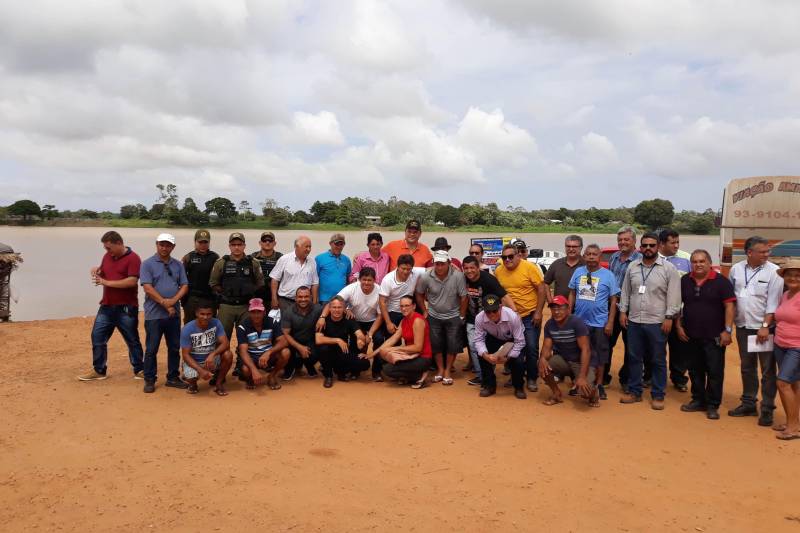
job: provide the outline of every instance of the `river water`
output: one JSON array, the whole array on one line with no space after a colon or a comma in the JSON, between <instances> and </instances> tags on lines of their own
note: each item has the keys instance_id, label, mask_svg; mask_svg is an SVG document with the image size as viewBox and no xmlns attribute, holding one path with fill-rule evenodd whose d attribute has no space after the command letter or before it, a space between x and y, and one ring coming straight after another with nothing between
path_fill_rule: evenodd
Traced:
<instances>
[{"instance_id":1,"label":"river water","mask_svg":"<svg viewBox=\"0 0 800 533\"><path fill-rule=\"evenodd\" d=\"M73 317L95 315L102 289L90 282L89 269L99 264L104 251L99 240L102 234L112 228L64 227L21 227L1 226L0 231L0 242L11 245L15 251L23 253L24 263L12 275L12 295L19 300L12 303L12 319L16 321ZM155 253L155 238L162 230L150 228L118 228L126 243L144 259ZM285 252L292 250L292 241L301 234L308 235L312 242L312 256L327 250L331 232L315 231L307 232L275 230L278 251ZM425 232L421 240L430 246L437 236L444 235L452 246L451 253L460 258L467 254L470 237L498 237L502 235L441 232ZM564 234L523 234L515 235L527 241L529 247L563 251ZM711 253L714 263L718 262L718 236L683 236L680 248L688 251L698 248L705 248ZM176 236L177 242L174 254L178 259L193 248L193 229L164 229ZM343 253L351 257L366 249L366 238L368 231L343 232L348 242ZM211 248L222 255L227 252L227 237L233 230L212 230ZM593 242L603 246L616 246L615 234L582 234L585 245ZM242 230L247 240L247 254L258 249L259 230ZM384 242L402 237L402 232L382 232ZM140 303L145 298L140 288Z\"/></svg>"}]
</instances>

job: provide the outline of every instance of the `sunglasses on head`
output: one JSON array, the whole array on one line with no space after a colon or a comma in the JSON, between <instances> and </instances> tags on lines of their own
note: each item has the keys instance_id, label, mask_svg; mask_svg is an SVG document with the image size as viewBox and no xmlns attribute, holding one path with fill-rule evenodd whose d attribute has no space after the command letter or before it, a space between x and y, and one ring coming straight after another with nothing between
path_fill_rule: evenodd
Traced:
<instances>
[{"instance_id":1,"label":"sunglasses on head","mask_svg":"<svg viewBox=\"0 0 800 533\"><path fill-rule=\"evenodd\" d=\"M501 255L502 260L505 261L511 261L517 255L515 254L504 254L506 255Z\"/></svg>"}]
</instances>

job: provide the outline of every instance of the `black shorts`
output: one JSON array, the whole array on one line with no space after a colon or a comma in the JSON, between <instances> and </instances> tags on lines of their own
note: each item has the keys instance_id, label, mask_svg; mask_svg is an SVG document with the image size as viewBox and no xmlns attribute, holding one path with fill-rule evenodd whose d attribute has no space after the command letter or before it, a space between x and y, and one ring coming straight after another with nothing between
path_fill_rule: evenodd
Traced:
<instances>
[{"instance_id":1,"label":"black shorts","mask_svg":"<svg viewBox=\"0 0 800 533\"><path fill-rule=\"evenodd\" d=\"M438 319L431 316L428 317L431 348L433 353L457 354L463 350L462 337L462 320L458 317L447 319Z\"/></svg>"}]
</instances>

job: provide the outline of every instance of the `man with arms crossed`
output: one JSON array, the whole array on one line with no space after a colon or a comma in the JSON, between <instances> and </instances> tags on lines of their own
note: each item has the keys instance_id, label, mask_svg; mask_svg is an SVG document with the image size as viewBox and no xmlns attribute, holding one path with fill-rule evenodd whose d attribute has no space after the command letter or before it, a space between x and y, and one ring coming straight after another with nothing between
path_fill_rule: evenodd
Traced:
<instances>
[{"instance_id":1,"label":"man with arms crossed","mask_svg":"<svg viewBox=\"0 0 800 533\"><path fill-rule=\"evenodd\" d=\"M565 252L566 256L555 260L547 270L544 277L544 284L549 288L553 284L553 292L546 290L547 301L551 302L553 296L559 295L569 298L570 290L569 284L576 269L585 264L581 253L583 245L583 239L578 235L571 235L565 238Z\"/></svg>"},{"instance_id":2,"label":"man with arms crossed","mask_svg":"<svg viewBox=\"0 0 800 533\"><path fill-rule=\"evenodd\" d=\"M259 288L256 292L256 297L261 298L268 309L271 308L272 302L271 280L270 275L276 264L283 254L275 250L276 240L274 233L270 231L266 231L261 233L259 244L261 248L250 256L259 262L264 280L264 286Z\"/></svg>"},{"instance_id":3,"label":"man with arms crossed","mask_svg":"<svg viewBox=\"0 0 800 533\"><path fill-rule=\"evenodd\" d=\"M187 393L195 394L199 391L198 380L211 381L215 384L215 393L219 396L228 396L224 384L227 373L232 363L233 357L229 349L229 342L221 322L213 316L213 308L211 302L199 302L196 311L196 319L185 325L181 331L181 351L183 362L183 371L184 377L188 383Z\"/></svg>"},{"instance_id":4,"label":"man with arms crossed","mask_svg":"<svg viewBox=\"0 0 800 533\"><path fill-rule=\"evenodd\" d=\"M318 255L315 260L319 282L319 302L324 305L336 294L347 285L352 266L349 258L343 254L343 249L346 243L344 235L340 233L336 233L331 236L329 244L331 249Z\"/></svg>"}]
</instances>

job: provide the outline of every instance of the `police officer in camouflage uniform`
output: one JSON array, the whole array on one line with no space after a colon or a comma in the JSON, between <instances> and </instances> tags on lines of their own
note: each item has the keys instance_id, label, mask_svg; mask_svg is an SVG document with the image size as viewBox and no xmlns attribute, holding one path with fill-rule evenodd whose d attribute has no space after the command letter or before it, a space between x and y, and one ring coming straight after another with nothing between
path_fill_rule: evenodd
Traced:
<instances>
[{"instance_id":1,"label":"police officer in camouflage uniform","mask_svg":"<svg viewBox=\"0 0 800 533\"><path fill-rule=\"evenodd\" d=\"M217 253L209 249L210 239L209 231L201 229L196 231L194 239L195 249L185 255L182 259L189 283L189 290L182 304L184 311L184 325L195 319L196 310L199 302L214 302L214 315L216 315L217 307L216 302L217 298L209 284L210 275L214 264L220 258Z\"/></svg>"}]
</instances>

